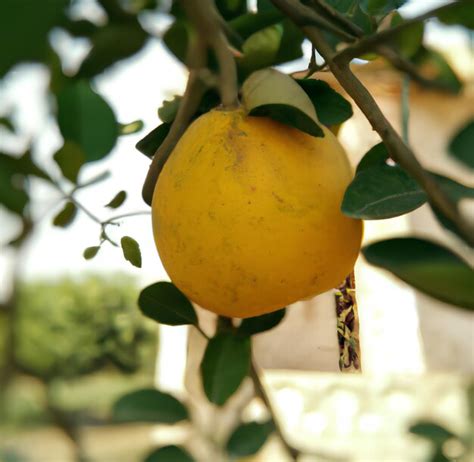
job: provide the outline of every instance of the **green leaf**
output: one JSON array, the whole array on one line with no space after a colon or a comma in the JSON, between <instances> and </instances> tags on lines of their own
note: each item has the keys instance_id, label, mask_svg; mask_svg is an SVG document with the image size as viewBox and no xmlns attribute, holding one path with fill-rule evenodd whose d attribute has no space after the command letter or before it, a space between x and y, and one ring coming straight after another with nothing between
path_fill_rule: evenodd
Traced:
<instances>
[{"instance_id":1,"label":"green leaf","mask_svg":"<svg viewBox=\"0 0 474 462\"><path fill-rule=\"evenodd\" d=\"M60 169L63 176L72 182L77 184L78 175L81 168L85 161L85 156L83 151L77 144L71 141L66 141L62 147L54 154L53 158Z\"/></svg>"},{"instance_id":2,"label":"green leaf","mask_svg":"<svg viewBox=\"0 0 474 462\"><path fill-rule=\"evenodd\" d=\"M399 53L408 58L413 57L420 48L423 42L424 30L424 22L418 22L404 29L401 33L397 35L393 42L398 49ZM390 22L390 26L394 27L406 21L398 12L395 12Z\"/></svg>"},{"instance_id":3,"label":"green leaf","mask_svg":"<svg viewBox=\"0 0 474 462\"><path fill-rule=\"evenodd\" d=\"M465 0L463 1L459 1L452 5L449 10L445 10L437 14L438 19L442 22L449 25L459 25L464 26L470 29L474 29L474 10L472 0Z\"/></svg>"},{"instance_id":4,"label":"green leaf","mask_svg":"<svg viewBox=\"0 0 474 462\"><path fill-rule=\"evenodd\" d=\"M92 48L82 63L77 74L80 77L88 79L101 73L117 62L128 58L139 52L143 47L148 39L148 35L140 26L138 22L121 24L110 24L98 30L92 39Z\"/></svg>"},{"instance_id":5,"label":"green leaf","mask_svg":"<svg viewBox=\"0 0 474 462\"><path fill-rule=\"evenodd\" d=\"M226 332L219 333L208 342L201 365L201 374L205 393L209 401L220 406L224 404L231 395L237 390L249 371L251 355L250 337L239 337Z\"/></svg>"},{"instance_id":6,"label":"green leaf","mask_svg":"<svg viewBox=\"0 0 474 462\"><path fill-rule=\"evenodd\" d=\"M427 199L425 191L399 166L388 166L384 160L388 157L384 144L380 143L368 151L358 166L355 177L346 190L341 207L342 212L346 215L351 217L370 220L384 219L402 215L416 209L425 203Z\"/></svg>"},{"instance_id":7,"label":"green leaf","mask_svg":"<svg viewBox=\"0 0 474 462\"><path fill-rule=\"evenodd\" d=\"M83 255L84 259L88 260L92 259L96 256L100 249L100 246L90 246L92 247L88 247L84 250Z\"/></svg>"},{"instance_id":8,"label":"green leaf","mask_svg":"<svg viewBox=\"0 0 474 462\"><path fill-rule=\"evenodd\" d=\"M430 440L438 446L440 446L447 440L455 436L453 433L441 426L433 422L425 421L420 421L410 427L409 430L412 433L422 437Z\"/></svg>"},{"instance_id":9,"label":"green leaf","mask_svg":"<svg viewBox=\"0 0 474 462\"><path fill-rule=\"evenodd\" d=\"M257 31L246 39L242 46L243 56L237 60L239 67L246 75L255 70L267 67L274 63L279 49L283 33L283 26L280 24L276 24Z\"/></svg>"},{"instance_id":10,"label":"green leaf","mask_svg":"<svg viewBox=\"0 0 474 462\"><path fill-rule=\"evenodd\" d=\"M465 165L474 170L474 119L470 119L455 135L450 142L449 149L450 154Z\"/></svg>"},{"instance_id":11,"label":"green leaf","mask_svg":"<svg viewBox=\"0 0 474 462\"><path fill-rule=\"evenodd\" d=\"M290 20L284 18L277 10L268 13L261 13L245 15L238 18L230 24L234 31L246 39L240 48L243 53L242 57L237 59L239 70L239 77L243 80L251 71L297 59L303 57L302 44L305 37L298 27L293 24Z\"/></svg>"},{"instance_id":12,"label":"green leaf","mask_svg":"<svg viewBox=\"0 0 474 462\"><path fill-rule=\"evenodd\" d=\"M384 16L388 13L402 6L408 0L362 0L360 3L362 10L373 16L380 17Z\"/></svg>"},{"instance_id":13,"label":"green leaf","mask_svg":"<svg viewBox=\"0 0 474 462\"><path fill-rule=\"evenodd\" d=\"M140 309L144 315L162 324L171 325L185 325L187 324L198 325L198 319L195 310L191 303L183 293L172 283L163 281L153 284L143 289L139 296L138 303Z\"/></svg>"},{"instance_id":14,"label":"green leaf","mask_svg":"<svg viewBox=\"0 0 474 462\"><path fill-rule=\"evenodd\" d=\"M108 17L110 23L121 22L126 22L130 20L133 16L122 8L124 2L121 0L97 0L100 5L105 11Z\"/></svg>"},{"instance_id":15,"label":"green leaf","mask_svg":"<svg viewBox=\"0 0 474 462\"><path fill-rule=\"evenodd\" d=\"M28 195L25 189L25 177L31 175L43 179L47 181L51 181L49 175L36 165L32 159L30 151L26 151L22 156L14 157L0 152L0 204L4 205L10 211L21 215L29 199Z\"/></svg>"},{"instance_id":16,"label":"green leaf","mask_svg":"<svg viewBox=\"0 0 474 462\"><path fill-rule=\"evenodd\" d=\"M325 136L318 122L315 109L310 99L300 86L289 76L272 69L264 69L255 72L247 78L242 87L243 104L249 115L268 117L298 129L315 136Z\"/></svg>"},{"instance_id":17,"label":"green leaf","mask_svg":"<svg viewBox=\"0 0 474 462\"><path fill-rule=\"evenodd\" d=\"M166 31L163 36L163 41L171 53L182 62L185 62L186 58L188 45L189 41L189 33L187 21L183 19L179 19L174 22Z\"/></svg>"},{"instance_id":18,"label":"green leaf","mask_svg":"<svg viewBox=\"0 0 474 462\"><path fill-rule=\"evenodd\" d=\"M435 178L439 186L452 201L458 206L460 201L463 199L474 199L474 188L470 188L447 177L430 172ZM464 239L462 232L458 228L456 224L449 219L439 210L432 204L430 204L436 217L445 228L456 234L461 238Z\"/></svg>"},{"instance_id":19,"label":"green leaf","mask_svg":"<svg viewBox=\"0 0 474 462\"><path fill-rule=\"evenodd\" d=\"M247 0L216 0L215 3L218 10L224 19L229 20L239 16L246 13L247 9Z\"/></svg>"},{"instance_id":20,"label":"green leaf","mask_svg":"<svg viewBox=\"0 0 474 462\"><path fill-rule=\"evenodd\" d=\"M231 458L237 458L249 456L257 453L263 446L274 429L274 424L270 421L263 423L252 422L240 425L231 435L226 445L226 450Z\"/></svg>"},{"instance_id":21,"label":"green leaf","mask_svg":"<svg viewBox=\"0 0 474 462\"><path fill-rule=\"evenodd\" d=\"M53 222L53 226L61 227L65 228L72 223L77 213L77 208L74 203L69 201L64 206L62 210L54 217Z\"/></svg>"},{"instance_id":22,"label":"green leaf","mask_svg":"<svg viewBox=\"0 0 474 462\"><path fill-rule=\"evenodd\" d=\"M53 182L52 181L49 175L35 163L32 157L31 151L27 150L26 152L17 159L16 167L21 174L25 175L29 175L37 177L49 182Z\"/></svg>"},{"instance_id":23,"label":"green leaf","mask_svg":"<svg viewBox=\"0 0 474 462\"><path fill-rule=\"evenodd\" d=\"M15 128L13 124L9 118L7 117L0 117L0 126L3 127L12 133L15 133Z\"/></svg>"},{"instance_id":24,"label":"green leaf","mask_svg":"<svg viewBox=\"0 0 474 462\"><path fill-rule=\"evenodd\" d=\"M305 39L304 35L300 28L295 25L290 19L285 19L280 23L283 29L283 31L279 48L275 59L274 64L278 64L298 59L302 57L303 55L302 45Z\"/></svg>"},{"instance_id":25,"label":"green leaf","mask_svg":"<svg viewBox=\"0 0 474 462\"><path fill-rule=\"evenodd\" d=\"M389 155L384 143L380 142L372 147L364 156L360 161L356 169L356 175L369 168L374 167L379 167L380 165L384 165L389 157Z\"/></svg>"},{"instance_id":26,"label":"green leaf","mask_svg":"<svg viewBox=\"0 0 474 462\"><path fill-rule=\"evenodd\" d=\"M425 76L434 80L445 87L449 91L456 94L460 92L463 86L461 81L441 53L431 49L421 46L417 53L413 57L412 59L419 68L420 73Z\"/></svg>"},{"instance_id":27,"label":"green leaf","mask_svg":"<svg viewBox=\"0 0 474 462\"><path fill-rule=\"evenodd\" d=\"M173 445L169 445L157 449L148 454L144 460L144 462L194 462L195 460L189 453L180 447Z\"/></svg>"},{"instance_id":28,"label":"green leaf","mask_svg":"<svg viewBox=\"0 0 474 462\"><path fill-rule=\"evenodd\" d=\"M283 319L286 313L286 309L284 308L279 310L259 316L247 318L243 319L237 331L240 334L249 336L263 332L271 329L278 325Z\"/></svg>"},{"instance_id":29,"label":"green leaf","mask_svg":"<svg viewBox=\"0 0 474 462\"><path fill-rule=\"evenodd\" d=\"M138 142L135 147L142 153L151 158L152 158L157 150L168 134L170 129L171 125L170 123L163 123L154 129Z\"/></svg>"},{"instance_id":30,"label":"green leaf","mask_svg":"<svg viewBox=\"0 0 474 462\"><path fill-rule=\"evenodd\" d=\"M115 209L121 206L125 201L127 197L127 193L126 192L122 190L117 193L113 198L107 205L105 206L110 208Z\"/></svg>"},{"instance_id":31,"label":"green leaf","mask_svg":"<svg viewBox=\"0 0 474 462\"><path fill-rule=\"evenodd\" d=\"M368 262L376 266L386 269L402 280L423 292L442 301L470 310L474 310L474 292L473 288L474 272L463 260L449 250L433 242L415 238L394 238L369 245L363 249L363 253Z\"/></svg>"},{"instance_id":32,"label":"green leaf","mask_svg":"<svg viewBox=\"0 0 474 462\"><path fill-rule=\"evenodd\" d=\"M135 121L125 124L119 124L119 135L124 136L137 133L138 132L142 130L144 126L144 124L142 120L135 120Z\"/></svg>"},{"instance_id":33,"label":"green leaf","mask_svg":"<svg viewBox=\"0 0 474 462\"><path fill-rule=\"evenodd\" d=\"M20 247L23 242L29 237L34 227L34 223L30 219L26 217L22 217L22 224L20 232L7 243L7 245L16 248Z\"/></svg>"},{"instance_id":34,"label":"green leaf","mask_svg":"<svg viewBox=\"0 0 474 462\"><path fill-rule=\"evenodd\" d=\"M276 10L266 12L248 13L240 16L230 21L229 20L229 25L238 35L244 39L246 39L255 33L279 22L283 20L284 18L280 12Z\"/></svg>"},{"instance_id":35,"label":"green leaf","mask_svg":"<svg viewBox=\"0 0 474 462\"><path fill-rule=\"evenodd\" d=\"M182 98L182 97L177 95L171 100L167 100L163 101L162 106L158 110L158 116L162 122L171 124L175 118L179 108Z\"/></svg>"},{"instance_id":36,"label":"green leaf","mask_svg":"<svg viewBox=\"0 0 474 462\"><path fill-rule=\"evenodd\" d=\"M435 450L434 454L431 457L430 462L452 462L453 459L451 459L445 456L441 447L436 447Z\"/></svg>"},{"instance_id":37,"label":"green leaf","mask_svg":"<svg viewBox=\"0 0 474 462\"><path fill-rule=\"evenodd\" d=\"M24 189L23 179L17 174L21 173L18 166L18 159L0 152L0 203L12 212L21 215L29 199L28 195Z\"/></svg>"},{"instance_id":38,"label":"green leaf","mask_svg":"<svg viewBox=\"0 0 474 462\"><path fill-rule=\"evenodd\" d=\"M120 422L147 422L169 424L173 424L188 419L188 412L185 406L178 400L170 394L161 392L155 389L143 389L131 392L123 396L115 402L112 412L113 420Z\"/></svg>"},{"instance_id":39,"label":"green leaf","mask_svg":"<svg viewBox=\"0 0 474 462\"><path fill-rule=\"evenodd\" d=\"M398 166L393 167L386 165L366 170L356 176L346 190L341 207L342 212L348 216L361 219L370 220L386 219L402 215L417 209L426 202L426 194L422 188Z\"/></svg>"},{"instance_id":40,"label":"green leaf","mask_svg":"<svg viewBox=\"0 0 474 462\"><path fill-rule=\"evenodd\" d=\"M356 5L359 1L360 0L326 0L326 3L341 13L342 13L347 16L353 11Z\"/></svg>"},{"instance_id":41,"label":"green leaf","mask_svg":"<svg viewBox=\"0 0 474 462\"><path fill-rule=\"evenodd\" d=\"M295 128L316 137L320 137L324 136L320 127L308 116L297 108L293 106L281 104L266 104L268 105L263 105L251 110L248 114L249 116L262 117L267 117L284 124Z\"/></svg>"},{"instance_id":42,"label":"green leaf","mask_svg":"<svg viewBox=\"0 0 474 462\"><path fill-rule=\"evenodd\" d=\"M319 121L323 124L327 126L337 125L342 123L353 115L353 111L350 102L337 92L331 88L329 84L321 80L313 79L297 79L296 81L309 97L315 108Z\"/></svg>"},{"instance_id":43,"label":"green leaf","mask_svg":"<svg viewBox=\"0 0 474 462\"><path fill-rule=\"evenodd\" d=\"M49 50L48 35L51 29L63 22L64 11L70 0L48 0L47 2L11 0L5 0L0 3L0 43L2 43L2 51L0 55L0 78L15 65L21 62L42 62L47 59Z\"/></svg>"},{"instance_id":44,"label":"green leaf","mask_svg":"<svg viewBox=\"0 0 474 462\"><path fill-rule=\"evenodd\" d=\"M124 236L121 240L121 245L123 252L124 258L128 261L134 266L141 268L142 260L139 245L134 239L128 236Z\"/></svg>"},{"instance_id":45,"label":"green leaf","mask_svg":"<svg viewBox=\"0 0 474 462\"><path fill-rule=\"evenodd\" d=\"M95 34L98 30L98 26L92 22L86 19L72 20L69 18L65 18L61 25L65 30L75 37L84 37L89 38Z\"/></svg>"},{"instance_id":46,"label":"green leaf","mask_svg":"<svg viewBox=\"0 0 474 462\"><path fill-rule=\"evenodd\" d=\"M370 34L375 32L377 27L377 21L369 14L362 9L360 2L356 2L356 6L352 10L349 15L349 19L356 25L366 34ZM375 19L380 19L380 16L377 18Z\"/></svg>"},{"instance_id":47,"label":"green leaf","mask_svg":"<svg viewBox=\"0 0 474 462\"><path fill-rule=\"evenodd\" d=\"M271 1L272 0L257 0L257 8L259 12L268 11L272 11L276 9L276 8Z\"/></svg>"},{"instance_id":48,"label":"green leaf","mask_svg":"<svg viewBox=\"0 0 474 462\"><path fill-rule=\"evenodd\" d=\"M83 151L87 162L98 160L106 156L115 145L118 134L118 126L113 111L103 98L93 91L88 82L84 81L79 81L66 86L58 95L58 122L61 133L65 140L75 142Z\"/></svg>"}]
</instances>

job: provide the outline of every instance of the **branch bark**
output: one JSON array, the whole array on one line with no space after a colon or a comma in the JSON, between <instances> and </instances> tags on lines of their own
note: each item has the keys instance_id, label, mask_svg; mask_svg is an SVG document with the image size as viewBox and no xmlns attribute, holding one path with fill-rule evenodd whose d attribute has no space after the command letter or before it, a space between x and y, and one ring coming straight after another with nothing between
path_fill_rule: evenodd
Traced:
<instances>
[{"instance_id":1,"label":"branch bark","mask_svg":"<svg viewBox=\"0 0 474 462\"><path fill-rule=\"evenodd\" d=\"M180 0L183 7L188 17L194 24L201 40L205 41L206 45L214 51L219 65L219 89L222 103L225 108L232 108L238 106L238 88L236 64L224 31L222 27L222 20L213 0L201 0L197 2L194 0Z\"/></svg>"},{"instance_id":2,"label":"branch bark","mask_svg":"<svg viewBox=\"0 0 474 462\"><path fill-rule=\"evenodd\" d=\"M348 62L357 57L369 51L373 50L390 62L396 69L410 76L412 80L426 87L448 92L452 92L452 89L444 83L431 79L425 78L414 64L399 54L389 45L384 43L415 23L423 20L424 16L430 17L440 11L449 10L446 6L438 8L415 19L407 21L395 27L364 38L364 31L359 27L323 0L313 0L313 8L321 14L336 22L350 32L354 37L359 39L334 56L334 61ZM360 44L366 43L370 38L368 48L354 54L351 50L357 50ZM382 37L382 39L373 41L371 37ZM383 39L384 35L387 39ZM311 25L318 25L314 23Z\"/></svg>"},{"instance_id":3,"label":"branch bark","mask_svg":"<svg viewBox=\"0 0 474 462\"><path fill-rule=\"evenodd\" d=\"M206 84L201 80L200 71L197 69L191 71L183 98L180 104L176 117L173 122L168 134L156 152L151 163L149 170L142 189L142 196L145 202L151 206L153 194L158 177L172 151L190 123L192 117L198 109L201 99L207 88ZM198 53L202 53L199 49Z\"/></svg>"},{"instance_id":4,"label":"branch bark","mask_svg":"<svg viewBox=\"0 0 474 462\"><path fill-rule=\"evenodd\" d=\"M250 376L253 382L256 395L263 401L269 412L272 418L273 423L275 428L275 431L288 454L289 454L292 460L296 462L301 454L299 450L290 445L287 441L279 422L270 399L261 380L257 367L254 360L252 360L250 372Z\"/></svg>"},{"instance_id":5,"label":"branch bark","mask_svg":"<svg viewBox=\"0 0 474 462\"><path fill-rule=\"evenodd\" d=\"M155 153L142 189L142 197L147 204L151 205L155 186L159 175L172 151L190 123L191 119L198 109L202 97L209 86L209 76L206 71L208 47L214 51L219 65L219 73L218 86L223 107L230 109L238 105L238 88L236 64L224 31L222 27L223 22L212 0L202 0L198 2L191 0L180 0L187 15L194 24L198 33L188 52L188 65L190 69L190 73L186 89L175 119L166 138Z\"/></svg>"},{"instance_id":6,"label":"branch bark","mask_svg":"<svg viewBox=\"0 0 474 462\"><path fill-rule=\"evenodd\" d=\"M273 4L282 11L300 27L306 36L323 57L336 78L362 111L374 129L380 136L389 151L392 158L413 177L428 194L431 204L438 209L455 224L467 242L474 246L474 229L463 218L459 212L457 205L441 190L433 177L420 164L412 151L404 142L385 117L372 96L352 72L347 61L334 60L335 53L317 28L298 21L309 8L293 0L272 0Z\"/></svg>"},{"instance_id":7,"label":"branch bark","mask_svg":"<svg viewBox=\"0 0 474 462\"><path fill-rule=\"evenodd\" d=\"M342 27L343 27L348 31L355 37L359 37L363 36L363 30L358 26L347 18L337 10L328 4L323 0L312 0L313 8L321 14L338 23Z\"/></svg>"}]
</instances>

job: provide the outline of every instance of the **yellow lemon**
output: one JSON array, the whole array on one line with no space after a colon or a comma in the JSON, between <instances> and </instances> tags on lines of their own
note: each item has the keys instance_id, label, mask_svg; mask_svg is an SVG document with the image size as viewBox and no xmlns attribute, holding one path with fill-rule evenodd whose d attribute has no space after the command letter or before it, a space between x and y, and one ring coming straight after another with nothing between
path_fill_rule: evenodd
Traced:
<instances>
[{"instance_id":1,"label":"yellow lemon","mask_svg":"<svg viewBox=\"0 0 474 462\"><path fill-rule=\"evenodd\" d=\"M345 152L332 133L324 127L324 137L315 137L267 118L246 116L242 110L213 110L194 121L177 144L160 175L153 195L152 214L154 237L161 260L172 281L190 299L204 308L225 316L245 318L270 312L302 299L308 298L337 286L353 268L361 246L362 222L342 215L340 208L343 194L352 177L352 172Z\"/></svg>"}]
</instances>

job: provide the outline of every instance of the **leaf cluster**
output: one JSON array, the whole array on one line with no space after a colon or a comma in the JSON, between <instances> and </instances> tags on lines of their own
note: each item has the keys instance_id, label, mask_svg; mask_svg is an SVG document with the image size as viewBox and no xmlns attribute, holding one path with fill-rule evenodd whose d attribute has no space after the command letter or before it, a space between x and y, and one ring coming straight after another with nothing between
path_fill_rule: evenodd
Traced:
<instances>
[{"instance_id":1,"label":"leaf cluster","mask_svg":"<svg viewBox=\"0 0 474 462\"><path fill-rule=\"evenodd\" d=\"M15 362L18 369L46 381L76 378L112 366L126 373L131 373L143 367L145 360L149 360L149 353L154 350L155 336L153 329L137 312L135 306L136 285L133 281L123 276L117 276L113 279L107 279L90 276L78 282L67 279L63 279L56 282L33 282L22 285L19 292L19 298L15 328L16 341Z\"/></svg>"},{"instance_id":2,"label":"leaf cluster","mask_svg":"<svg viewBox=\"0 0 474 462\"><path fill-rule=\"evenodd\" d=\"M201 364L201 378L204 391L210 402L222 407L238 389L249 373L251 360L251 345L250 336L264 332L275 327L283 320L285 309L261 316L244 319L238 327L234 327L232 320L223 318L217 331L212 337L208 337L200 328L197 314L192 304L184 294L172 283L161 281L144 288L140 294L138 301L139 308L144 315L159 323L172 326L183 325L195 326L208 341ZM173 396L153 389L142 389L125 395L116 402L112 412L114 420L121 422L150 422L172 424L190 419L186 405ZM273 422L246 422L236 427L229 436L223 448L232 458L248 456L258 452L274 429ZM167 446L157 449L148 455L145 461L177 460L184 461L194 460L183 448L175 446Z\"/></svg>"}]
</instances>

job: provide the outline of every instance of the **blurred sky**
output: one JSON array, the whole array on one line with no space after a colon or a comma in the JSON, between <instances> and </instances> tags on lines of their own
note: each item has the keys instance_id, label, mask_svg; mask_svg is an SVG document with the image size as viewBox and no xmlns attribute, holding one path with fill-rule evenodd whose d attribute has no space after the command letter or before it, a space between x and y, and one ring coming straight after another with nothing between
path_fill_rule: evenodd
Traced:
<instances>
[{"instance_id":1,"label":"blurred sky","mask_svg":"<svg viewBox=\"0 0 474 462\"><path fill-rule=\"evenodd\" d=\"M119 121L125 123L139 118L145 122L145 128L141 133L120 138L114 151L104 160L90 164L82 171L80 180L84 181L106 170L112 173L110 179L79 193L77 198L95 214L104 219L121 213L148 210L141 198L141 188L150 161L133 147L137 141L158 124L157 110L163 99L183 91L186 80L186 72L182 65L169 55L158 40L150 40L146 47L132 59L118 64L95 80L95 87L114 109ZM155 250L151 230L150 216L144 216L125 219L120 227L109 227L110 234L118 240L124 235L131 235L140 243L143 259L143 269L136 269L123 259L121 251L106 243L93 261L86 261L81 257L84 248L98 243L100 228L82 212L67 231L51 226L52 217L61 209L60 194L38 182L33 185L34 214L41 221L22 259L21 275L26 278L49 277L67 274L76 275L84 271L119 271L134 274L143 284L167 278ZM40 66L19 66L0 83L0 115L6 114L15 103L17 110L14 116L21 136L11 136L5 131L0 131L0 148L5 147L21 153L29 137L40 134L37 146L38 159L53 173L50 162L44 163L61 144L61 138L55 125L47 116L48 111L44 97L48 82L47 72ZM435 24L429 24L427 40L437 47L456 47L467 42L467 36L454 27L449 32ZM54 39L58 51L69 54L67 65L73 68L87 51L87 43L72 44L66 34L56 33ZM8 241L18 229L17 219L0 208L0 245ZM401 10L404 15L410 16L449 2L438 0L412 0ZM103 206L122 188L129 194L125 205L116 212L111 212ZM12 251L3 248L0 257L0 280L5 281L11 264ZM304 69L308 63L310 48L306 47L304 60L284 66L285 71ZM170 21L166 18L159 21L144 20L145 27L162 31ZM92 0L84 0L89 14L99 14Z\"/></svg>"}]
</instances>

